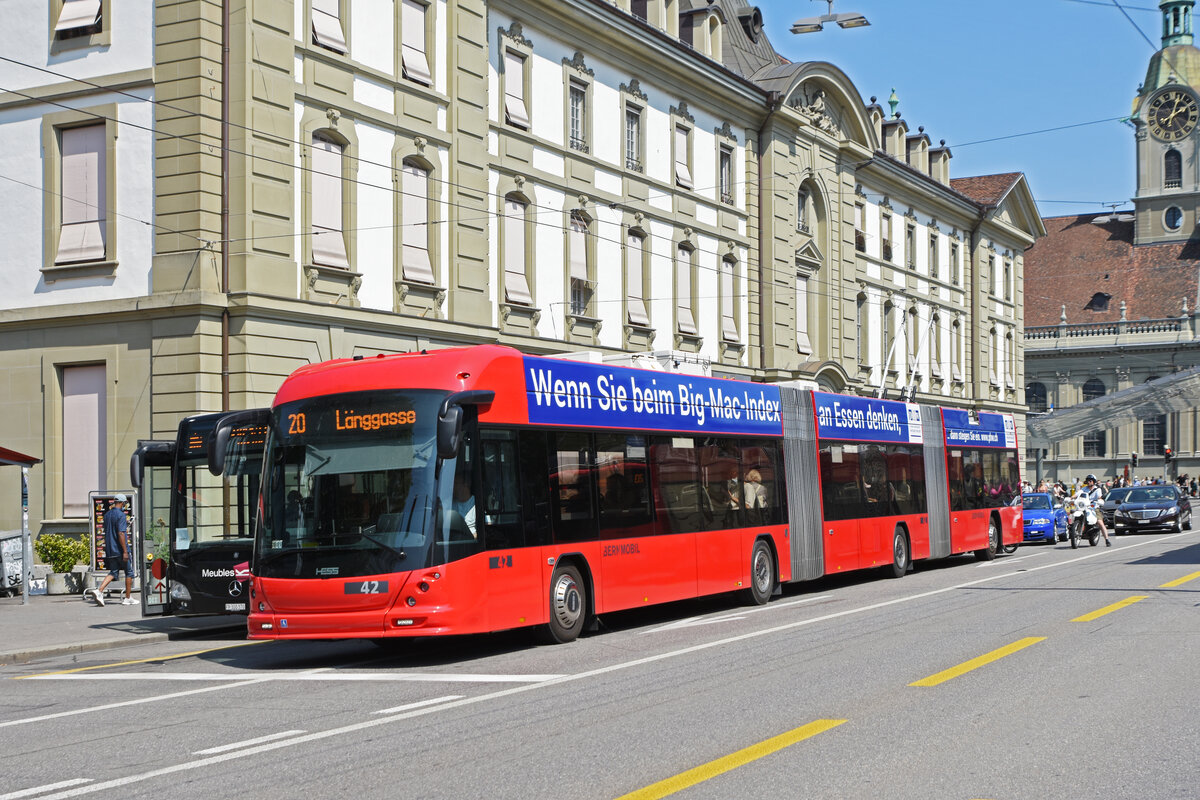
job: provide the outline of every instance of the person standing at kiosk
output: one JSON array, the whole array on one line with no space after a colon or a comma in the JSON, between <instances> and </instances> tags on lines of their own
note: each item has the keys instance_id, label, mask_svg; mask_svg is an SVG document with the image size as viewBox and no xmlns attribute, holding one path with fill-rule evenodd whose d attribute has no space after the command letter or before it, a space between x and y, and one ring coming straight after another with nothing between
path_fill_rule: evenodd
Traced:
<instances>
[{"instance_id":1,"label":"person standing at kiosk","mask_svg":"<svg viewBox=\"0 0 1200 800\"><path fill-rule=\"evenodd\" d=\"M88 590L87 594L100 606L105 605L103 597L105 589L119 574L122 569L125 573L125 593L122 605L133 605L137 602L132 597L133 573L130 561L130 553L127 518L124 510L127 499L124 494L119 494L114 497L112 505L102 518L105 535L106 562L109 567L109 573L97 589Z\"/></svg>"}]
</instances>

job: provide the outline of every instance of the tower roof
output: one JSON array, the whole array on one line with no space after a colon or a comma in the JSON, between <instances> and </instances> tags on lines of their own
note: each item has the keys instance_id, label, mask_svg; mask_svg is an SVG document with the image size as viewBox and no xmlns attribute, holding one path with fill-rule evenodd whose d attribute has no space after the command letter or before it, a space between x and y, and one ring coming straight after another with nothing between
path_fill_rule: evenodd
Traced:
<instances>
[{"instance_id":1,"label":"tower roof","mask_svg":"<svg viewBox=\"0 0 1200 800\"><path fill-rule=\"evenodd\" d=\"M1167 47L1155 53L1151 58L1140 96L1144 97L1170 83L1176 83L1194 87L1200 89L1200 49L1191 44L1183 44Z\"/></svg>"}]
</instances>

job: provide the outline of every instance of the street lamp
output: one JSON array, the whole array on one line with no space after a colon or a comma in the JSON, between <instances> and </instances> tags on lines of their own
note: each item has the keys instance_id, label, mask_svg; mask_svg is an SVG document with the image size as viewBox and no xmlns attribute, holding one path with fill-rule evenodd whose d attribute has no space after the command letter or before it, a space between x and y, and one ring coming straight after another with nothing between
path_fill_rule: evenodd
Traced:
<instances>
[{"instance_id":1,"label":"street lamp","mask_svg":"<svg viewBox=\"0 0 1200 800\"><path fill-rule=\"evenodd\" d=\"M870 25L869 21L862 14L851 12L834 14L832 10L834 0L825 0L828 4L828 13L822 16L805 18L796 21L790 29L791 33L796 34L818 32L822 30L824 23L832 22L844 29L863 27Z\"/></svg>"}]
</instances>

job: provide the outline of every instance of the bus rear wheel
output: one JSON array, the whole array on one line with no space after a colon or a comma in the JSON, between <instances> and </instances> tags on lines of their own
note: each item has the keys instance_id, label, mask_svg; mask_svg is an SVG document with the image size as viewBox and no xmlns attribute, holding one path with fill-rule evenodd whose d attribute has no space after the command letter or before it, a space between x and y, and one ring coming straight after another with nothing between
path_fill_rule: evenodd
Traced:
<instances>
[{"instance_id":1,"label":"bus rear wheel","mask_svg":"<svg viewBox=\"0 0 1200 800\"><path fill-rule=\"evenodd\" d=\"M750 587L744 591L744 598L748 605L762 605L767 603L774 588L775 565L770 547L763 540L757 540L754 545L750 565Z\"/></svg>"},{"instance_id":2,"label":"bus rear wheel","mask_svg":"<svg viewBox=\"0 0 1200 800\"><path fill-rule=\"evenodd\" d=\"M987 547L975 551L975 555L978 560L985 561L991 561L995 559L1000 547L1000 533L995 518L990 518L988 525L988 538Z\"/></svg>"},{"instance_id":3,"label":"bus rear wheel","mask_svg":"<svg viewBox=\"0 0 1200 800\"><path fill-rule=\"evenodd\" d=\"M549 622L545 629L545 638L548 643L555 644L568 643L578 638L583 629L588 613L586 592L583 578L578 567L572 564L567 564L556 569L552 576L549 597Z\"/></svg>"},{"instance_id":4,"label":"bus rear wheel","mask_svg":"<svg viewBox=\"0 0 1200 800\"><path fill-rule=\"evenodd\" d=\"M902 528L897 527L894 534L893 549L893 562L890 569L885 568L887 574L894 578L901 578L906 574L909 564L908 540Z\"/></svg>"}]
</instances>

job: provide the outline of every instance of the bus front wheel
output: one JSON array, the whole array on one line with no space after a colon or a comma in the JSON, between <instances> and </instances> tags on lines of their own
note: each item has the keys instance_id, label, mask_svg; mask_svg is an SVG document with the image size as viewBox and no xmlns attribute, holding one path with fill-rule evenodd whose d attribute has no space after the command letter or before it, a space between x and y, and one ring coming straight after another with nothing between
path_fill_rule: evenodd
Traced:
<instances>
[{"instance_id":1,"label":"bus front wheel","mask_svg":"<svg viewBox=\"0 0 1200 800\"><path fill-rule=\"evenodd\" d=\"M583 629L587 616L587 597L584 581L578 567L573 564L567 564L555 570L551 580L549 599L549 622L545 629L546 639L549 643L568 643L577 639Z\"/></svg>"},{"instance_id":2,"label":"bus front wheel","mask_svg":"<svg viewBox=\"0 0 1200 800\"><path fill-rule=\"evenodd\" d=\"M978 560L987 561L994 560L1000 548L1000 532L994 517L989 520L988 529L988 539L986 548L975 551L975 555Z\"/></svg>"},{"instance_id":3,"label":"bus front wheel","mask_svg":"<svg viewBox=\"0 0 1200 800\"><path fill-rule=\"evenodd\" d=\"M757 605L762 605L767 603L774 588L774 559L770 548L763 540L755 541L751 559L750 587L744 591L744 598L748 604Z\"/></svg>"}]
</instances>

